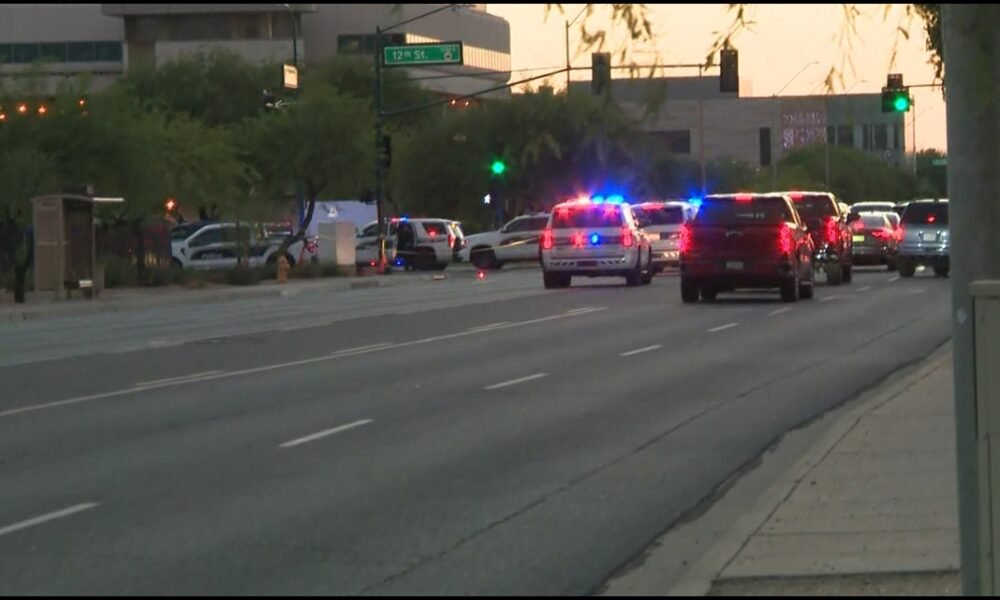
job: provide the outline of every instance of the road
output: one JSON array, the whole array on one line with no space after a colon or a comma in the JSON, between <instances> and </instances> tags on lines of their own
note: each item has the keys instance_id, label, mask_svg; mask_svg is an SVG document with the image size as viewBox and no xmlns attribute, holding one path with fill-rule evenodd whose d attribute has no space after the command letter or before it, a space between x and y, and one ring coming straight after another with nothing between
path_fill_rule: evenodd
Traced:
<instances>
[{"instance_id":1,"label":"road","mask_svg":"<svg viewBox=\"0 0 1000 600\"><path fill-rule=\"evenodd\" d=\"M787 431L838 405L939 346L949 338L949 281L922 276L906 281L883 271L858 272L853 285L818 289L816 300L788 306L767 293L726 296L714 304L681 305L676 277L662 275L649 287L629 288L599 279L568 290L544 291L537 271L498 272L483 282L461 279L413 287L411 298L389 298L387 289L354 291L327 299L287 298L8 325L0 325L0 562L0 594L585 594L593 591Z\"/></svg>"}]
</instances>

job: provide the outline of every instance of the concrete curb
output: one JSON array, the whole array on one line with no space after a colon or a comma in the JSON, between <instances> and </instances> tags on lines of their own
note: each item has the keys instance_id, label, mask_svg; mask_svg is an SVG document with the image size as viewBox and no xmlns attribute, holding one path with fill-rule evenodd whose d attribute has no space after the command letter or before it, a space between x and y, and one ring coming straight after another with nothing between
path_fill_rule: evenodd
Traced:
<instances>
[{"instance_id":1,"label":"concrete curb","mask_svg":"<svg viewBox=\"0 0 1000 600\"><path fill-rule=\"evenodd\" d=\"M838 415L825 434L814 443L801 459L788 468L784 475L761 495L749 510L740 517L726 535L708 549L693 565L684 577L664 595L671 596L706 596L714 583L752 537L790 496L808 475L860 421L863 416L881 407L926 378L946 361L951 360L951 342L936 351L900 379L886 382L861 395L848 406L844 414Z\"/></svg>"},{"instance_id":2,"label":"concrete curb","mask_svg":"<svg viewBox=\"0 0 1000 600\"><path fill-rule=\"evenodd\" d=\"M0 310L0 323L15 323L25 321L64 317L72 317L123 311L148 309L177 304L208 304L241 300L300 296L307 293L334 293L354 290L426 284L463 278L466 273L457 274L459 276L437 275L394 275L377 277L347 278L336 278L320 280L305 280L291 287L269 284L264 287L232 288L216 290L193 290L171 294L150 294L141 298L109 300L105 302L78 300L34 306L29 305L22 309Z\"/></svg>"}]
</instances>

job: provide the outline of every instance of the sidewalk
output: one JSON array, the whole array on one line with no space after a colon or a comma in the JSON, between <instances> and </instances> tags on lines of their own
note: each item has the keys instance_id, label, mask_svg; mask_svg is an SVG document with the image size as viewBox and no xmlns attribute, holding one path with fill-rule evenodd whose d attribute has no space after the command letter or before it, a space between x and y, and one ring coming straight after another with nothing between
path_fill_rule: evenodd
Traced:
<instances>
[{"instance_id":1,"label":"sidewalk","mask_svg":"<svg viewBox=\"0 0 1000 600\"><path fill-rule=\"evenodd\" d=\"M752 533L726 563L713 582L708 595L959 595L959 547L951 353L950 343L910 376L893 383L837 421L826 436L761 499L756 510L757 525L750 525Z\"/></svg>"},{"instance_id":2,"label":"sidewalk","mask_svg":"<svg viewBox=\"0 0 1000 600\"><path fill-rule=\"evenodd\" d=\"M311 293L327 293L376 287L389 287L463 278L472 278L476 274L472 269L450 268L446 273L395 273L391 275L379 275L309 279L294 279L282 285L271 279L252 286L211 285L198 289L190 289L178 286L155 288L116 288L103 291L99 297L89 300L76 297L67 301L59 301L29 293L28 302L21 305L14 304L9 296L0 299L0 323L68 316L73 316L186 304L212 303L246 299L292 296Z\"/></svg>"}]
</instances>

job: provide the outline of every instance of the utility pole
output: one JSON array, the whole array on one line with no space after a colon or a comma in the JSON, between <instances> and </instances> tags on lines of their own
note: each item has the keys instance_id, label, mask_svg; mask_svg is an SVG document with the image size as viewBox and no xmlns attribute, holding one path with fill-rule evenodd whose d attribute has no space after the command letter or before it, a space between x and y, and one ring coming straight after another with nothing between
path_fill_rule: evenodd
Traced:
<instances>
[{"instance_id":1,"label":"utility pole","mask_svg":"<svg viewBox=\"0 0 1000 600\"><path fill-rule=\"evenodd\" d=\"M973 302L970 293L970 283L977 280L1000 279L1000 205L995 194L1000 187L1000 92L1000 44L996 23L1000 22L1000 4L942 4L941 9L942 33L946 52L948 164L948 188L950 204L952 308L954 361L954 380L962 590L964 595L988 595L996 592L993 562L999 559L995 546L1000 541L989 530L997 525L981 521L993 513L990 505L997 501L985 485L991 474L982 472L980 456L990 456L988 442L997 432L982 432L977 421L976 362ZM993 411L1000 409L1000 397L979 398L979 403Z\"/></svg>"},{"instance_id":2,"label":"utility pole","mask_svg":"<svg viewBox=\"0 0 1000 600\"><path fill-rule=\"evenodd\" d=\"M385 251L385 240L387 236L387 224L384 217L383 190L384 165L381 154L381 148L384 125L381 71L382 55L382 28L377 25L375 34L374 71L374 92L375 131L374 135L375 155L375 172L374 197L376 207L377 229L377 262L376 269L379 274L384 273L386 268Z\"/></svg>"}]
</instances>

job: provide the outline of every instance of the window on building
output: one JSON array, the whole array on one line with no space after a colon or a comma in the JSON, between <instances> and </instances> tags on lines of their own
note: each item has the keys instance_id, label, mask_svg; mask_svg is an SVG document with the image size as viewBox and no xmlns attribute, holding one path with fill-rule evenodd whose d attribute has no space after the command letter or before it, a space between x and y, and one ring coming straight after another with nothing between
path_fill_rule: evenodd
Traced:
<instances>
[{"instance_id":1,"label":"window on building","mask_svg":"<svg viewBox=\"0 0 1000 600\"><path fill-rule=\"evenodd\" d=\"M760 166L770 166L772 159L772 132L770 127L764 127L759 129L759 146Z\"/></svg>"},{"instance_id":2,"label":"window on building","mask_svg":"<svg viewBox=\"0 0 1000 600\"><path fill-rule=\"evenodd\" d=\"M33 62L39 58L39 48L38 44L13 44L13 62L18 63L29 63Z\"/></svg>"},{"instance_id":3,"label":"window on building","mask_svg":"<svg viewBox=\"0 0 1000 600\"><path fill-rule=\"evenodd\" d=\"M72 42L68 44L67 55L68 62L92 62L96 59L95 48L95 43L91 42Z\"/></svg>"},{"instance_id":4,"label":"window on building","mask_svg":"<svg viewBox=\"0 0 1000 600\"><path fill-rule=\"evenodd\" d=\"M825 144L834 144L836 139L836 131L834 126L827 126L826 131L826 137Z\"/></svg>"},{"instance_id":5,"label":"window on building","mask_svg":"<svg viewBox=\"0 0 1000 600\"><path fill-rule=\"evenodd\" d=\"M837 132L836 139L837 145L845 147L854 147L854 127L850 125L841 125L837 127Z\"/></svg>"},{"instance_id":6,"label":"window on building","mask_svg":"<svg viewBox=\"0 0 1000 600\"><path fill-rule=\"evenodd\" d=\"M123 59L123 50L121 42L95 42L95 59L99 62L121 62Z\"/></svg>"},{"instance_id":7,"label":"window on building","mask_svg":"<svg viewBox=\"0 0 1000 600\"><path fill-rule=\"evenodd\" d=\"M42 43L40 46L39 57L43 60L57 62L66 62L67 58L67 44L63 43Z\"/></svg>"},{"instance_id":8,"label":"window on building","mask_svg":"<svg viewBox=\"0 0 1000 600\"><path fill-rule=\"evenodd\" d=\"M888 149L888 128L886 124L878 124L874 126L874 148L878 150L884 150Z\"/></svg>"},{"instance_id":9,"label":"window on building","mask_svg":"<svg viewBox=\"0 0 1000 600\"><path fill-rule=\"evenodd\" d=\"M892 124L893 139L893 143L892 145L893 149L901 149L903 146L903 124Z\"/></svg>"},{"instance_id":10,"label":"window on building","mask_svg":"<svg viewBox=\"0 0 1000 600\"><path fill-rule=\"evenodd\" d=\"M862 148L865 150L872 150L872 126L865 124L862 129L863 135L863 139Z\"/></svg>"},{"instance_id":11,"label":"window on building","mask_svg":"<svg viewBox=\"0 0 1000 600\"><path fill-rule=\"evenodd\" d=\"M0 44L0 64L4 64L13 62L13 52L11 44Z\"/></svg>"}]
</instances>

